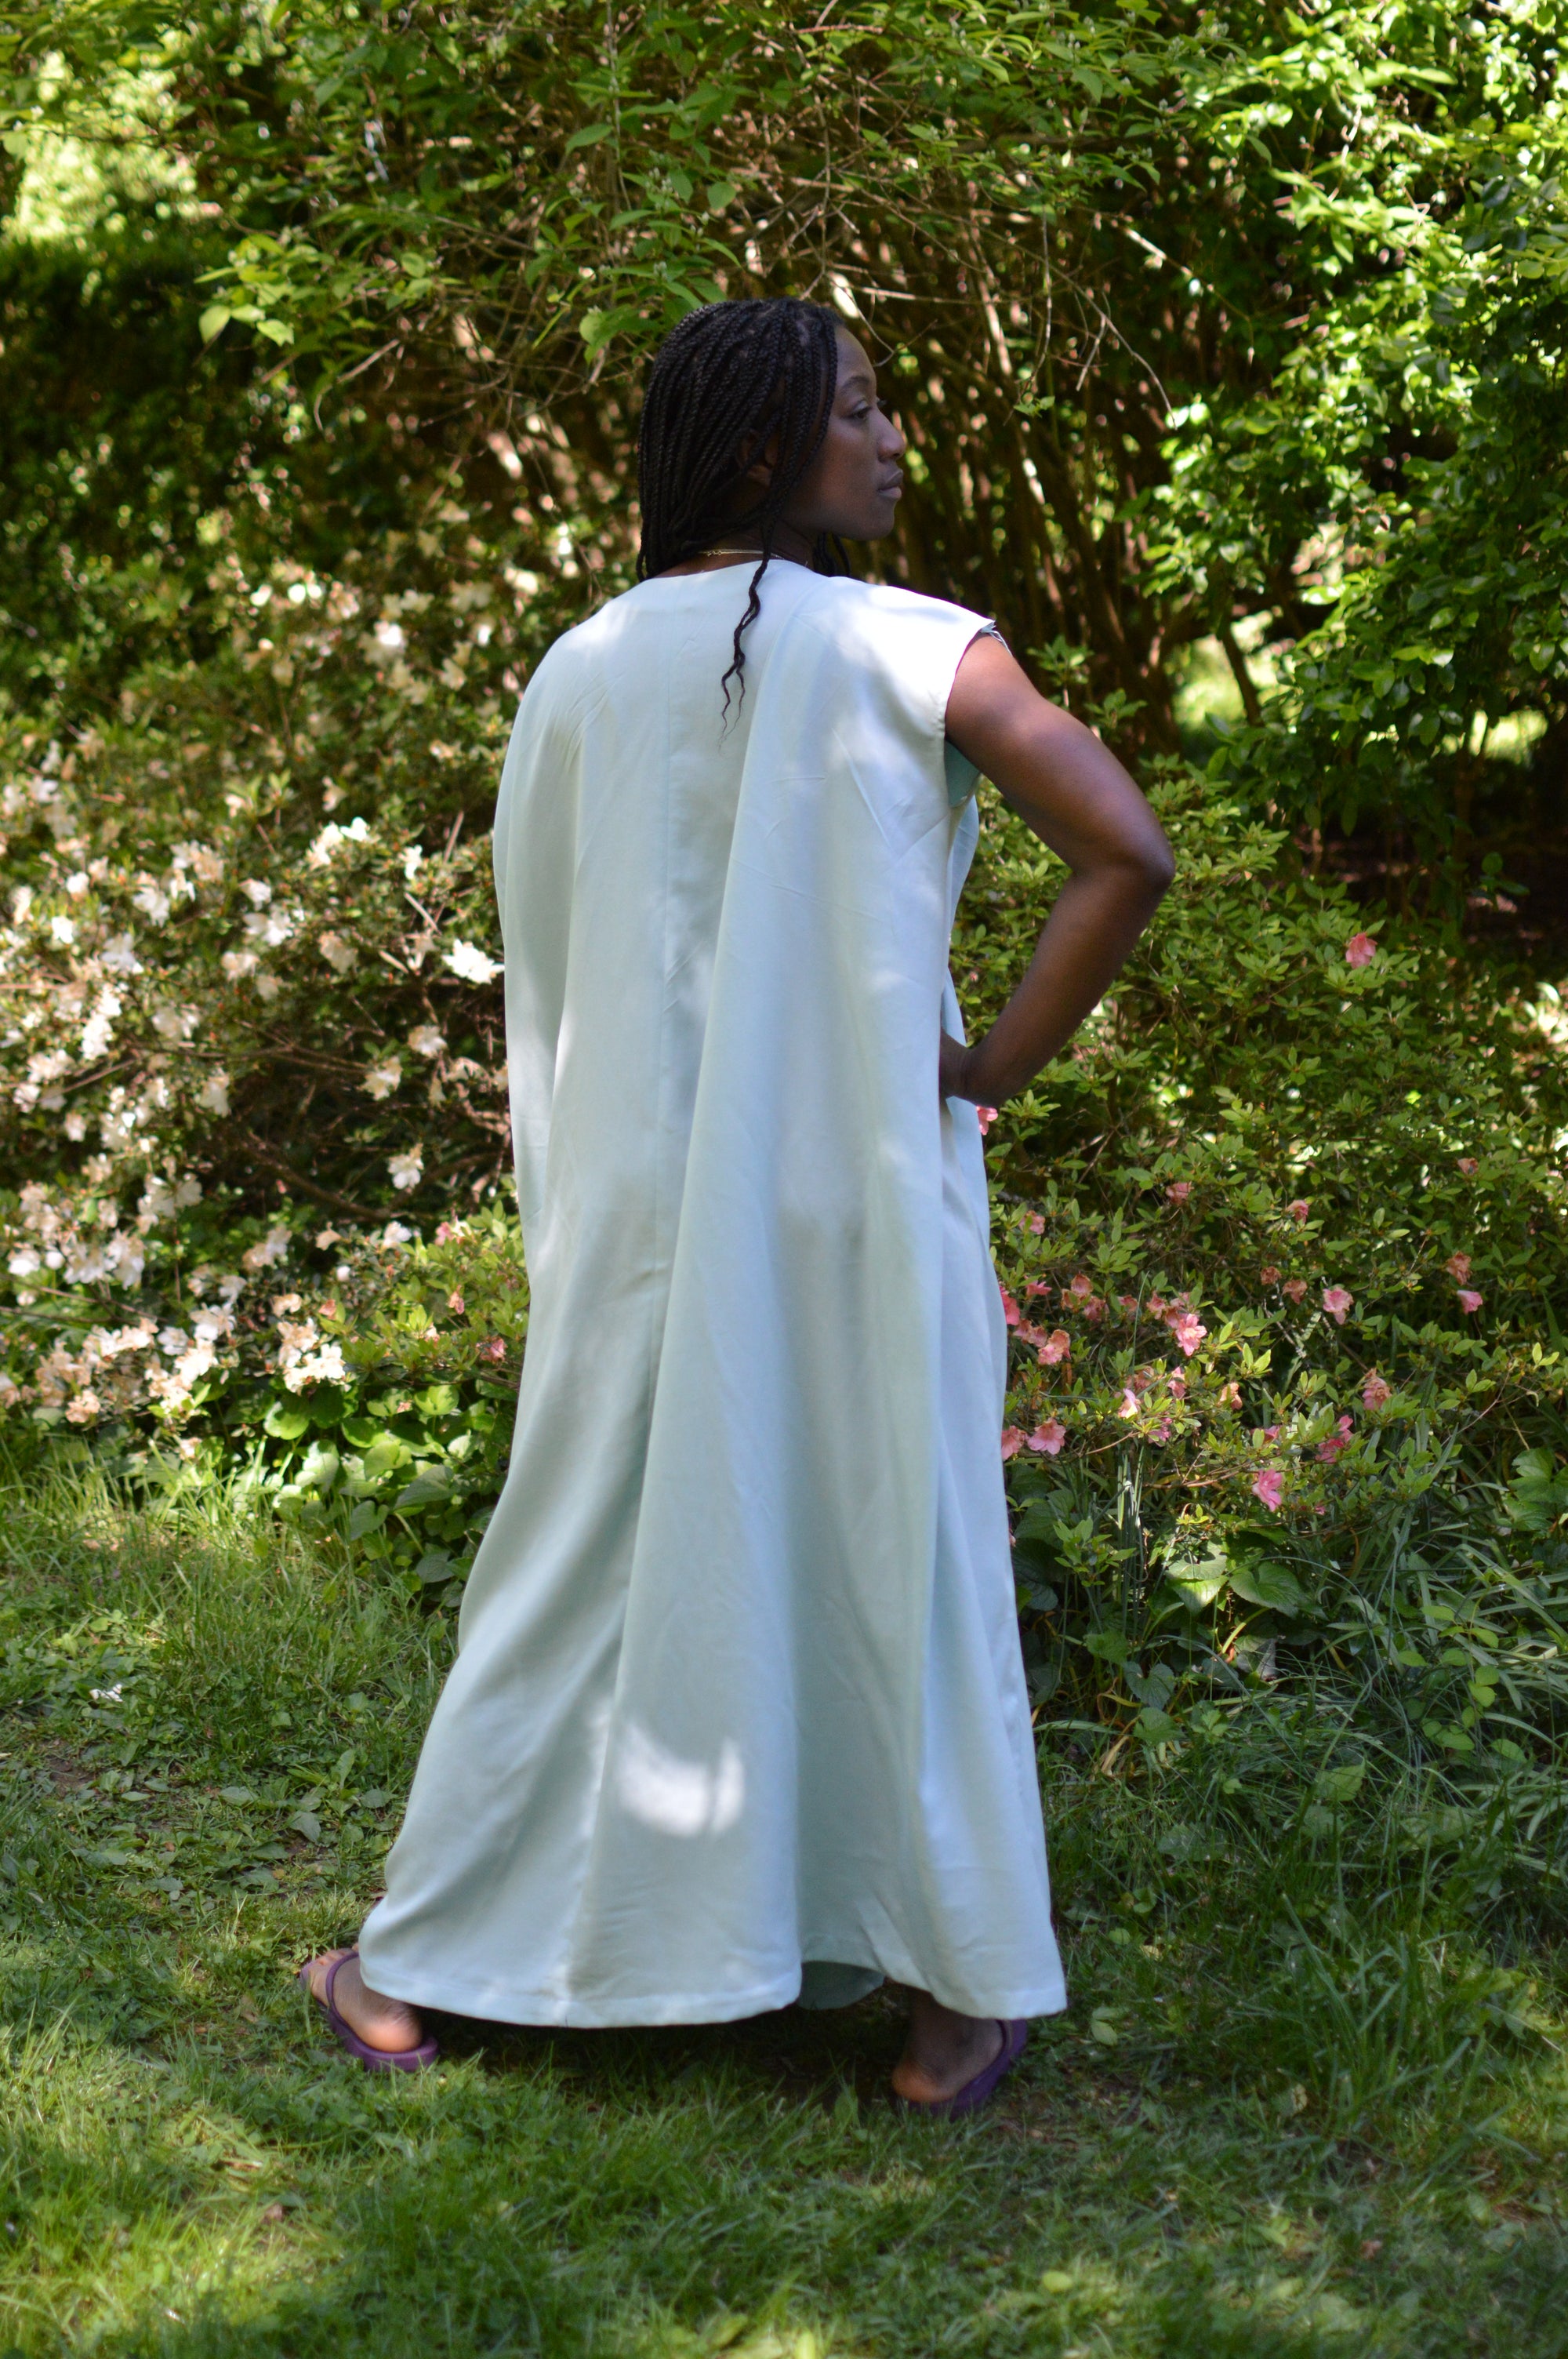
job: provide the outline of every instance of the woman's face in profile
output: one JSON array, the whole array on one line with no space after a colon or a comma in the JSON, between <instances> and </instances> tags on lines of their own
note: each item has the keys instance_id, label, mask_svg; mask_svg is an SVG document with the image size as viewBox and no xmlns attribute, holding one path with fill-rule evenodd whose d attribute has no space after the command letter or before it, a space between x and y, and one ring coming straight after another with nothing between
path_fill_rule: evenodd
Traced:
<instances>
[{"instance_id":1,"label":"woman's face in profile","mask_svg":"<svg viewBox=\"0 0 1568 2359\"><path fill-rule=\"evenodd\" d=\"M900 462L906 440L880 404L875 369L860 343L846 328L838 332L838 383L823 444L784 509L782 520L812 540L824 532L849 541L870 541L891 531L904 481Z\"/></svg>"}]
</instances>

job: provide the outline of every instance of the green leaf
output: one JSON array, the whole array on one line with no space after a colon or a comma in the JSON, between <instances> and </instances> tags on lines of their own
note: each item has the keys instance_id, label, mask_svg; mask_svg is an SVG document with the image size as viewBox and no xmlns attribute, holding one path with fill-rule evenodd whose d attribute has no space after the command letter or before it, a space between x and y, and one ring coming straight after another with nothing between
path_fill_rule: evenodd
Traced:
<instances>
[{"instance_id":1,"label":"green leaf","mask_svg":"<svg viewBox=\"0 0 1568 2359\"><path fill-rule=\"evenodd\" d=\"M1159 1709L1145 1708L1140 1713L1134 1729L1141 1741L1152 1745L1174 1740L1181 1734L1180 1724L1171 1716Z\"/></svg>"},{"instance_id":2,"label":"green leaf","mask_svg":"<svg viewBox=\"0 0 1568 2359\"><path fill-rule=\"evenodd\" d=\"M1321 1770L1314 1778L1314 1792L1320 1800L1333 1804L1352 1801L1360 1792L1366 1775L1365 1760Z\"/></svg>"},{"instance_id":3,"label":"green leaf","mask_svg":"<svg viewBox=\"0 0 1568 2359\"><path fill-rule=\"evenodd\" d=\"M717 180L709 185L706 192L708 207L710 212L717 214L726 210L735 200L738 190L735 183L729 180Z\"/></svg>"},{"instance_id":4,"label":"green leaf","mask_svg":"<svg viewBox=\"0 0 1568 2359\"><path fill-rule=\"evenodd\" d=\"M395 1504L399 1510L447 1502L451 1496L450 1476L444 1466L437 1466L424 1470L398 1493Z\"/></svg>"},{"instance_id":5,"label":"green leaf","mask_svg":"<svg viewBox=\"0 0 1568 2359\"><path fill-rule=\"evenodd\" d=\"M562 155L569 155L580 149L596 144L611 135L613 126L609 123L601 122L578 129L572 133L564 143Z\"/></svg>"},{"instance_id":6,"label":"green leaf","mask_svg":"<svg viewBox=\"0 0 1568 2359\"><path fill-rule=\"evenodd\" d=\"M415 1568L415 1578L425 1583L434 1583L452 1578L458 1569L449 1553L442 1549L428 1552L420 1559Z\"/></svg>"},{"instance_id":7,"label":"green leaf","mask_svg":"<svg viewBox=\"0 0 1568 2359\"><path fill-rule=\"evenodd\" d=\"M1119 1665L1126 1662L1129 1652L1128 1641L1121 1634L1108 1631L1090 1632L1082 1642L1087 1651L1098 1659Z\"/></svg>"},{"instance_id":8,"label":"green leaf","mask_svg":"<svg viewBox=\"0 0 1568 2359\"><path fill-rule=\"evenodd\" d=\"M240 1805L254 1803L257 1798L252 1789L243 1785L234 1785L220 1788L220 1798L232 1804Z\"/></svg>"},{"instance_id":9,"label":"green leaf","mask_svg":"<svg viewBox=\"0 0 1568 2359\"><path fill-rule=\"evenodd\" d=\"M293 1404L279 1401L272 1404L264 1421L264 1430L273 1438L285 1440L296 1440L305 1433L310 1422L307 1410Z\"/></svg>"},{"instance_id":10,"label":"green leaf","mask_svg":"<svg viewBox=\"0 0 1568 2359\"><path fill-rule=\"evenodd\" d=\"M1190 1609L1197 1610L1213 1603L1226 1587L1229 1575L1226 1559L1222 1553L1215 1552L1200 1560L1166 1564L1165 1576Z\"/></svg>"},{"instance_id":11,"label":"green leaf","mask_svg":"<svg viewBox=\"0 0 1568 2359\"><path fill-rule=\"evenodd\" d=\"M219 304L206 308L200 316L199 328L203 342L210 343L222 332L233 315L228 307Z\"/></svg>"},{"instance_id":12,"label":"green leaf","mask_svg":"<svg viewBox=\"0 0 1568 2359\"><path fill-rule=\"evenodd\" d=\"M315 1844L320 1841L322 1830L321 1821L314 1811L302 1808L294 1813L287 1822L290 1827L301 1834L310 1843Z\"/></svg>"},{"instance_id":13,"label":"green leaf","mask_svg":"<svg viewBox=\"0 0 1568 2359\"><path fill-rule=\"evenodd\" d=\"M1231 1560L1228 1567L1231 1588L1246 1601L1259 1606L1298 1616L1307 1604L1306 1596L1291 1572L1282 1566L1260 1560L1238 1559Z\"/></svg>"},{"instance_id":14,"label":"green leaf","mask_svg":"<svg viewBox=\"0 0 1568 2359\"><path fill-rule=\"evenodd\" d=\"M1103 2008L1095 2010L1090 2018L1089 2028L1090 2036L1096 2042L1108 2048L1114 2047L1119 2043L1120 2035L1112 2015Z\"/></svg>"}]
</instances>

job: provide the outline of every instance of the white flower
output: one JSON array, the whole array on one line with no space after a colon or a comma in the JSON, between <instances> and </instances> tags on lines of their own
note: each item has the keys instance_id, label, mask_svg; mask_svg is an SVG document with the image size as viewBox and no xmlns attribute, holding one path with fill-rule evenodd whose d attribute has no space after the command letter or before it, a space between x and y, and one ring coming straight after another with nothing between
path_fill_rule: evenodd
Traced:
<instances>
[{"instance_id":1,"label":"white flower","mask_svg":"<svg viewBox=\"0 0 1568 2359\"><path fill-rule=\"evenodd\" d=\"M59 945L69 946L75 941L76 928L72 920L63 916L57 915L49 920L52 940Z\"/></svg>"},{"instance_id":2,"label":"white flower","mask_svg":"<svg viewBox=\"0 0 1568 2359\"><path fill-rule=\"evenodd\" d=\"M258 996L266 1004L270 1004L279 994L281 986L276 977L268 972L261 971L254 977L254 987Z\"/></svg>"},{"instance_id":3,"label":"white flower","mask_svg":"<svg viewBox=\"0 0 1568 2359\"><path fill-rule=\"evenodd\" d=\"M174 1373L178 1381L188 1389L214 1365L215 1354L209 1343L195 1343L176 1361Z\"/></svg>"},{"instance_id":4,"label":"white flower","mask_svg":"<svg viewBox=\"0 0 1568 2359\"><path fill-rule=\"evenodd\" d=\"M330 1341L308 1355L294 1358L284 1369L285 1387L297 1393L310 1382L343 1383L348 1375L341 1344ZM287 1355L280 1354L280 1366Z\"/></svg>"},{"instance_id":5,"label":"white flower","mask_svg":"<svg viewBox=\"0 0 1568 2359\"><path fill-rule=\"evenodd\" d=\"M379 1242L384 1248L395 1247L412 1241L416 1232L394 1218L388 1222L381 1234Z\"/></svg>"},{"instance_id":6,"label":"white flower","mask_svg":"<svg viewBox=\"0 0 1568 2359\"><path fill-rule=\"evenodd\" d=\"M189 1038L196 1029L199 1019L198 1011L189 1007L176 1007L167 1004L160 1004L152 1008L151 1016L154 1027L161 1038L174 1044Z\"/></svg>"},{"instance_id":7,"label":"white flower","mask_svg":"<svg viewBox=\"0 0 1568 2359\"><path fill-rule=\"evenodd\" d=\"M177 1183L174 1192L174 1203L178 1208L187 1208L201 1201L203 1190L200 1181L192 1174L187 1173Z\"/></svg>"},{"instance_id":8,"label":"white flower","mask_svg":"<svg viewBox=\"0 0 1568 2359\"><path fill-rule=\"evenodd\" d=\"M100 991L92 1011L81 1034L81 1054L84 1061L92 1062L105 1054L112 1039L114 1020L123 1010L123 1000L112 986L106 985Z\"/></svg>"},{"instance_id":9,"label":"white flower","mask_svg":"<svg viewBox=\"0 0 1568 2359\"><path fill-rule=\"evenodd\" d=\"M84 1388L73 1396L66 1407L65 1415L70 1424L85 1424L101 1413L101 1403L97 1396L89 1389Z\"/></svg>"},{"instance_id":10,"label":"white flower","mask_svg":"<svg viewBox=\"0 0 1568 2359\"><path fill-rule=\"evenodd\" d=\"M251 941L267 947L276 947L287 942L294 933L297 921L297 914L278 909L258 910L246 913L243 919L244 932Z\"/></svg>"},{"instance_id":11,"label":"white flower","mask_svg":"<svg viewBox=\"0 0 1568 2359\"><path fill-rule=\"evenodd\" d=\"M8 1268L14 1276L25 1278L37 1273L42 1266L41 1257L33 1247L25 1245L16 1248L9 1256Z\"/></svg>"},{"instance_id":12,"label":"white flower","mask_svg":"<svg viewBox=\"0 0 1568 2359\"><path fill-rule=\"evenodd\" d=\"M402 864L406 881L413 883L425 858L422 849L417 843L406 846L402 854Z\"/></svg>"},{"instance_id":13,"label":"white flower","mask_svg":"<svg viewBox=\"0 0 1568 2359\"><path fill-rule=\"evenodd\" d=\"M486 985L503 971L502 963L494 962L475 945L460 938L444 955L443 963L461 979Z\"/></svg>"},{"instance_id":14,"label":"white flower","mask_svg":"<svg viewBox=\"0 0 1568 2359\"><path fill-rule=\"evenodd\" d=\"M402 1064L395 1055L368 1069L362 1085L367 1094L378 1101L385 1099L396 1091L402 1080Z\"/></svg>"},{"instance_id":15,"label":"white flower","mask_svg":"<svg viewBox=\"0 0 1568 2359\"><path fill-rule=\"evenodd\" d=\"M30 886L24 886L14 888L11 897L13 922L19 927L27 920L35 898L34 889Z\"/></svg>"},{"instance_id":16,"label":"white flower","mask_svg":"<svg viewBox=\"0 0 1568 2359\"><path fill-rule=\"evenodd\" d=\"M134 937L128 932L123 932L111 938L105 945L102 954L103 964L110 972L127 975L142 971L142 963L135 954Z\"/></svg>"},{"instance_id":17,"label":"white flower","mask_svg":"<svg viewBox=\"0 0 1568 2359\"><path fill-rule=\"evenodd\" d=\"M406 636L400 624L384 619L375 625L372 636L374 647L389 653L395 653L406 647Z\"/></svg>"},{"instance_id":18,"label":"white flower","mask_svg":"<svg viewBox=\"0 0 1568 2359\"><path fill-rule=\"evenodd\" d=\"M254 908L258 909L265 908L272 901L273 889L270 884L258 879L246 879L242 882L240 889L252 902Z\"/></svg>"},{"instance_id":19,"label":"white flower","mask_svg":"<svg viewBox=\"0 0 1568 2359\"><path fill-rule=\"evenodd\" d=\"M446 1047L445 1037L437 1027L426 1025L415 1027L407 1036L407 1045L416 1054L425 1059L435 1059Z\"/></svg>"},{"instance_id":20,"label":"white flower","mask_svg":"<svg viewBox=\"0 0 1568 2359\"><path fill-rule=\"evenodd\" d=\"M156 1174L149 1173L137 1208L137 1228L143 1234L175 1208L175 1191L167 1180Z\"/></svg>"},{"instance_id":21,"label":"white flower","mask_svg":"<svg viewBox=\"0 0 1568 2359\"><path fill-rule=\"evenodd\" d=\"M157 1336L158 1346L167 1358L175 1359L190 1346L191 1338L184 1330L171 1325L161 1330Z\"/></svg>"},{"instance_id":22,"label":"white flower","mask_svg":"<svg viewBox=\"0 0 1568 2359\"><path fill-rule=\"evenodd\" d=\"M254 972L258 962L254 951L228 951L223 954L221 962L223 973L231 981L236 981Z\"/></svg>"},{"instance_id":23,"label":"white flower","mask_svg":"<svg viewBox=\"0 0 1568 2359\"><path fill-rule=\"evenodd\" d=\"M241 1257L243 1269L254 1273L277 1263L287 1256L291 1241L291 1232L286 1227L279 1225L271 1229L264 1239L249 1248ZM235 1285L234 1294L241 1290L241 1286ZM230 1281L224 1280L225 1290Z\"/></svg>"},{"instance_id":24,"label":"white flower","mask_svg":"<svg viewBox=\"0 0 1568 2359\"><path fill-rule=\"evenodd\" d=\"M87 892L90 880L85 872L77 872L66 877L64 881L64 888L68 895L74 899L82 897Z\"/></svg>"},{"instance_id":25,"label":"white flower","mask_svg":"<svg viewBox=\"0 0 1568 2359\"><path fill-rule=\"evenodd\" d=\"M204 1307L192 1321L192 1332L198 1343L211 1344L232 1332L233 1322L232 1311L225 1308L214 1305Z\"/></svg>"},{"instance_id":26,"label":"white flower","mask_svg":"<svg viewBox=\"0 0 1568 2359\"><path fill-rule=\"evenodd\" d=\"M412 1190L419 1184L423 1172L422 1148L416 1147L409 1151L393 1156L389 1160L387 1168L395 1188L401 1191Z\"/></svg>"},{"instance_id":27,"label":"white flower","mask_svg":"<svg viewBox=\"0 0 1568 2359\"><path fill-rule=\"evenodd\" d=\"M155 1338L152 1320L145 1318L136 1324L114 1331L99 1329L88 1337L88 1341L96 1350L100 1358L106 1360L130 1351L143 1351L149 1347Z\"/></svg>"},{"instance_id":28,"label":"white flower","mask_svg":"<svg viewBox=\"0 0 1568 2359\"><path fill-rule=\"evenodd\" d=\"M356 963L357 952L354 947L335 931L328 931L319 936L319 947L322 956L340 976L347 974Z\"/></svg>"},{"instance_id":29,"label":"white flower","mask_svg":"<svg viewBox=\"0 0 1568 2359\"><path fill-rule=\"evenodd\" d=\"M222 1070L217 1070L209 1076L199 1093L198 1102L202 1107L219 1116L226 1116L230 1111L230 1075Z\"/></svg>"},{"instance_id":30,"label":"white flower","mask_svg":"<svg viewBox=\"0 0 1568 2359\"><path fill-rule=\"evenodd\" d=\"M127 1288L140 1288L145 1268L146 1250L141 1239L133 1233L120 1233L111 1238L103 1256L105 1268L115 1275L120 1285Z\"/></svg>"},{"instance_id":31,"label":"white flower","mask_svg":"<svg viewBox=\"0 0 1568 2359\"><path fill-rule=\"evenodd\" d=\"M134 905L144 912L154 924L161 925L168 919L171 905L169 895L150 877L146 877L133 897Z\"/></svg>"},{"instance_id":32,"label":"white flower","mask_svg":"<svg viewBox=\"0 0 1568 2359\"><path fill-rule=\"evenodd\" d=\"M198 842L184 842L175 846L171 856L176 869L193 868L200 881L210 884L221 881L224 872L224 861L219 853Z\"/></svg>"}]
</instances>

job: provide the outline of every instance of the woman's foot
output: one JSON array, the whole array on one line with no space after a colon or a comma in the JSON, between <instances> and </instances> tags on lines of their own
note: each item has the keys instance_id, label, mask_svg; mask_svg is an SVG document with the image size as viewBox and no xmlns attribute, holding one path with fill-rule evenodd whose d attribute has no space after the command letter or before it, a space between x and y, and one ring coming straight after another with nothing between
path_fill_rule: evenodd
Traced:
<instances>
[{"instance_id":1,"label":"woman's foot","mask_svg":"<svg viewBox=\"0 0 1568 2359\"><path fill-rule=\"evenodd\" d=\"M328 1974L336 1960L347 1959L333 1982L332 1999L340 2015L363 2043L388 2054L417 2049L425 2036L419 2014L405 2003L373 1991L363 1980L358 1957L341 1947L323 1953L311 1960L306 1972L311 1996L326 2005Z\"/></svg>"},{"instance_id":2,"label":"woman's foot","mask_svg":"<svg viewBox=\"0 0 1568 2359\"><path fill-rule=\"evenodd\" d=\"M900 2098L920 2106L943 2104L952 2099L1000 2056L1006 2038L1001 2022L993 2017L972 2018L943 2006L926 1993L914 1992L905 2049L892 2076L892 2087Z\"/></svg>"}]
</instances>

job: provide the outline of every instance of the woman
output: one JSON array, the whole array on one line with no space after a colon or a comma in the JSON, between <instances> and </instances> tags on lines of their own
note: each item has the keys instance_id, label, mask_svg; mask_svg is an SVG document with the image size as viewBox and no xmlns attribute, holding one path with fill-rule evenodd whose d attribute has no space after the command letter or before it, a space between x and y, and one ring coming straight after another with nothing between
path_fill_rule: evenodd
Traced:
<instances>
[{"instance_id":1,"label":"woman","mask_svg":"<svg viewBox=\"0 0 1568 2359\"><path fill-rule=\"evenodd\" d=\"M730 2019L791 2003L840 2004L891 1976L914 1994L896 2094L945 2113L983 2103L1022 2048L1027 2017L1063 2006L999 1461L1005 1353L975 1103L1001 1103L1057 1052L1113 979L1173 875L1169 847L1137 788L1091 733L1037 695L984 617L838 571L837 544L878 539L894 522L903 447L862 346L823 308L783 300L709 305L676 328L653 364L640 440L643 579L553 646L522 700L495 824L514 1143L533 1309L510 1474L466 1588L455 1661L360 1949L314 1960L303 1976L351 2051L380 2069L427 2061L420 2006L518 2023L598 2026ZM966 1048L946 962L950 921L978 832L971 788L981 769L1071 868L1026 975L989 1035Z\"/></svg>"}]
</instances>

